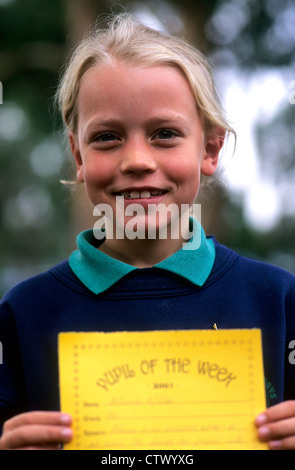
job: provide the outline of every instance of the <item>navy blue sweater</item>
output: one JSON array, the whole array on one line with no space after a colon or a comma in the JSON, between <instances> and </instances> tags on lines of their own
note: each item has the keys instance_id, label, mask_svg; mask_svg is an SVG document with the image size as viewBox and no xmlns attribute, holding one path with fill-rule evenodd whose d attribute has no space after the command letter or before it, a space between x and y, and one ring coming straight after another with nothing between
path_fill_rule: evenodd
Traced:
<instances>
[{"instance_id":1,"label":"navy blue sweater","mask_svg":"<svg viewBox=\"0 0 295 470\"><path fill-rule=\"evenodd\" d=\"M0 422L20 412L30 410L59 410L59 398L57 336L60 331L138 331L168 329L211 329L215 322L219 329L244 328L258 328L262 329L267 404L270 406L284 399L295 399L295 367L289 359L290 353L289 343L295 339L295 277L282 269L244 258L215 241L216 253L213 269L204 285L199 287L175 274L156 268L146 268L131 272L103 293L96 295L86 288L71 270L67 260L46 272L21 283L9 291L3 298L0 305L0 338L3 348L3 362L0 366Z\"/></svg>"}]
</instances>

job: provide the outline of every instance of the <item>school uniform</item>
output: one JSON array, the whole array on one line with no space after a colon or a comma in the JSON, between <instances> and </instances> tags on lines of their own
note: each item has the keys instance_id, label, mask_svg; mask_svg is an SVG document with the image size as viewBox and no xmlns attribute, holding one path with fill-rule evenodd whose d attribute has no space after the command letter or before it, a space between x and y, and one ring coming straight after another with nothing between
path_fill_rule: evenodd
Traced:
<instances>
[{"instance_id":1,"label":"school uniform","mask_svg":"<svg viewBox=\"0 0 295 470\"><path fill-rule=\"evenodd\" d=\"M21 412L32 410L59 410L59 389L57 343L58 333L68 331L138 331L180 329L212 329L214 322L219 329L261 328L262 333L266 395L268 407L286 399L295 399L295 367L290 346L295 337L295 276L280 268L245 258L221 244L213 237L206 237L202 228L195 247L196 235L189 241L195 249L187 249L187 245L171 256L153 267L140 269L111 258L96 248L102 241L95 238L92 230L82 232L77 238L77 248L68 259L48 270L15 286L3 298L0 304L0 339L3 349L3 362L0 366L0 426L7 419Z\"/></svg>"}]
</instances>

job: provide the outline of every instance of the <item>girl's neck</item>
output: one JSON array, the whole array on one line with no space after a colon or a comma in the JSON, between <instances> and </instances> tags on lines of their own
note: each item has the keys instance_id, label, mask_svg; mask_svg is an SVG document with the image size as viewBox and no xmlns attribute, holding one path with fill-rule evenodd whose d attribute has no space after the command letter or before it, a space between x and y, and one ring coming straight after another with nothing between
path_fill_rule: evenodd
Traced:
<instances>
[{"instance_id":1,"label":"girl's neck","mask_svg":"<svg viewBox=\"0 0 295 470\"><path fill-rule=\"evenodd\" d=\"M122 262L141 268L151 267L167 258L177 251L182 247L184 240L180 239L157 239L153 240L147 239L137 239L133 240L125 239L106 239L99 247L100 251Z\"/></svg>"}]
</instances>

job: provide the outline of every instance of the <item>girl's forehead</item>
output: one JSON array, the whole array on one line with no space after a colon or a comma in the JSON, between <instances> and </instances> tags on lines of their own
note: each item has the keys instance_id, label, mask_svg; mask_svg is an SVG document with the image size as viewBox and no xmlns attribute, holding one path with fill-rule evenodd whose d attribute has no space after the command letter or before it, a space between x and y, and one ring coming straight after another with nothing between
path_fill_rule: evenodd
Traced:
<instances>
[{"instance_id":1,"label":"girl's forehead","mask_svg":"<svg viewBox=\"0 0 295 470\"><path fill-rule=\"evenodd\" d=\"M177 68L166 65L137 65L121 63L109 64L96 65L90 68L85 74L81 82L80 90L78 100L79 105L85 100L90 103L94 100L101 103L106 102L118 101L135 100L159 99L163 102L168 100L172 108L174 105L174 97L176 101L177 99L179 106L182 101L186 106L189 100L195 105L195 99L188 81L184 76Z\"/></svg>"},{"instance_id":2,"label":"girl's forehead","mask_svg":"<svg viewBox=\"0 0 295 470\"><path fill-rule=\"evenodd\" d=\"M82 82L78 99L78 113L84 122L89 122L93 119L111 119L115 116L126 119L126 122L141 122L160 117L170 119L180 117L182 121L194 119L198 113L195 99L188 82L177 69L168 65L144 66L103 64L103 66L96 66L89 69Z\"/></svg>"},{"instance_id":3,"label":"girl's forehead","mask_svg":"<svg viewBox=\"0 0 295 470\"><path fill-rule=\"evenodd\" d=\"M126 77L138 78L142 80L147 76L155 82L157 83L159 78L164 76L170 83L172 78L177 79L180 85L179 81L181 78L184 86L190 86L187 78L184 72L179 67L164 63L149 63L145 64L141 63L136 64L120 61L114 61L109 63L95 64L85 72L81 80L81 84L90 78L90 81L94 77L97 82L101 81L105 81L106 76L109 78L120 80L120 79L124 80ZM131 85L135 85L133 81ZM108 79L108 83L111 84Z\"/></svg>"},{"instance_id":4,"label":"girl's forehead","mask_svg":"<svg viewBox=\"0 0 295 470\"><path fill-rule=\"evenodd\" d=\"M153 97L164 100L164 97L170 95L172 107L174 97L178 96L178 100L191 101L195 107L196 103L194 94L187 78L178 68L165 64L137 64L116 63L111 63L95 65L88 70L81 79L78 101L79 104L86 99L90 100L94 99L102 101L114 97L122 99L126 96L131 97L146 97L146 99Z\"/></svg>"}]
</instances>

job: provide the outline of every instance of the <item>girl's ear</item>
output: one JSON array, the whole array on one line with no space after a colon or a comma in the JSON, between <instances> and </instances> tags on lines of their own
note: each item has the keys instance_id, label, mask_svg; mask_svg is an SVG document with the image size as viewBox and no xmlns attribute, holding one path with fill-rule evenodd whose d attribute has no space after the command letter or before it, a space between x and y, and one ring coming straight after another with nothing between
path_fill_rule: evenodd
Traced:
<instances>
[{"instance_id":1,"label":"girl's ear","mask_svg":"<svg viewBox=\"0 0 295 470\"><path fill-rule=\"evenodd\" d=\"M225 130L220 127L216 127L209 132L206 139L204 155L201 166L201 173L206 176L212 176L216 170L218 164L219 154L224 142L225 136Z\"/></svg>"},{"instance_id":2,"label":"girl's ear","mask_svg":"<svg viewBox=\"0 0 295 470\"><path fill-rule=\"evenodd\" d=\"M84 182L83 165L83 163L80 151L78 139L76 135L72 132L70 132L68 136L71 150L75 160L76 170L77 174L77 178L79 182Z\"/></svg>"}]
</instances>

